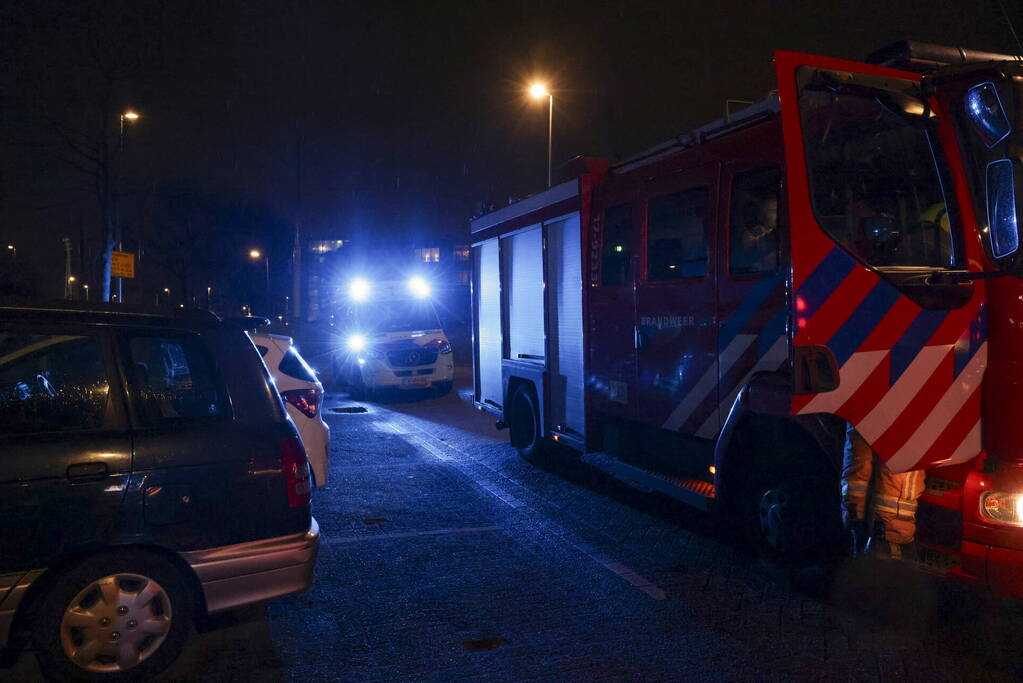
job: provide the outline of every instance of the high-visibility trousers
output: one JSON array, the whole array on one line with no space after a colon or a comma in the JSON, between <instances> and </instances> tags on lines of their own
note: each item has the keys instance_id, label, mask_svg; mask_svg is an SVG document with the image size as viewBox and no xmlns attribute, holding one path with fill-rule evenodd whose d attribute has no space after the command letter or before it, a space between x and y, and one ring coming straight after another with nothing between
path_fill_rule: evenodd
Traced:
<instances>
[{"instance_id":1,"label":"high-visibility trousers","mask_svg":"<svg viewBox=\"0 0 1023 683\"><path fill-rule=\"evenodd\" d=\"M865 519L869 505L875 520L881 520L884 527L886 540L891 543L904 544L914 541L918 500L924 489L924 470L916 470L898 474L892 473L884 462L878 458L860 435L850 425L847 431L842 474L842 497L845 510L854 510L857 520Z\"/></svg>"}]
</instances>

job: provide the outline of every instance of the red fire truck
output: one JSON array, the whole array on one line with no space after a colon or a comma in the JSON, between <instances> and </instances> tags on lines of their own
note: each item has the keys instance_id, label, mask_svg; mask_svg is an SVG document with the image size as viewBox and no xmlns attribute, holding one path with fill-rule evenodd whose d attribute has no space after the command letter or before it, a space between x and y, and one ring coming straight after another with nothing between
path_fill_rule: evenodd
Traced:
<instances>
[{"instance_id":1,"label":"red fire truck","mask_svg":"<svg viewBox=\"0 0 1023 683\"><path fill-rule=\"evenodd\" d=\"M553 440L579 451L584 460L641 489L746 520L769 552L801 558L841 540L839 478L846 426L852 424L893 471L926 470L928 483L918 511L920 562L929 569L1011 596L1023 597L1023 269L1017 226L1023 209L1023 65L1017 58L914 43L901 43L875 53L865 63L780 51L775 54L777 91L759 103L616 165L586 158L576 178L472 220L475 403L509 427L511 441L524 456L537 456Z\"/></svg>"}]
</instances>

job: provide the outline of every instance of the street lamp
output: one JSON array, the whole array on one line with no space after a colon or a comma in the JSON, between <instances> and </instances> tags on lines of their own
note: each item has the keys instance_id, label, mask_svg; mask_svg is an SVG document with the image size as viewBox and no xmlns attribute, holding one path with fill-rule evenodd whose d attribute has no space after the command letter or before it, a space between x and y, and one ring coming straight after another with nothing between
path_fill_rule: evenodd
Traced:
<instances>
[{"instance_id":1,"label":"street lamp","mask_svg":"<svg viewBox=\"0 0 1023 683\"><path fill-rule=\"evenodd\" d=\"M552 163L552 135L553 113L553 96L544 83L534 83L530 88L529 93L533 99L539 100L545 97L548 99L549 110L548 114L548 134L547 157L547 187L550 188L552 183L551 171Z\"/></svg>"},{"instance_id":2,"label":"street lamp","mask_svg":"<svg viewBox=\"0 0 1023 683\"><path fill-rule=\"evenodd\" d=\"M86 282L82 286L84 290L84 295L85 301L89 301L89 286Z\"/></svg>"},{"instance_id":3,"label":"street lamp","mask_svg":"<svg viewBox=\"0 0 1023 683\"><path fill-rule=\"evenodd\" d=\"M120 115L120 149L123 150L125 131L125 126L136 122L141 117L138 113L131 110L128 110Z\"/></svg>"},{"instance_id":4,"label":"street lamp","mask_svg":"<svg viewBox=\"0 0 1023 683\"><path fill-rule=\"evenodd\" d=\"M119 120L120 124L119 137L119 153L123 156L126 127L136 122L141 117L138 113L129 109L120 114ZM123 237L121 224L117 212L117 207L115 202L114 209L114 221L115 239L118 251L123 250ZM123 301L123 277L117 277L116 290L116 297L118 301Z\"/></svg>"},{"instance_id":5,"label":"street lamp","mask_svg":"<svg viewBox=\"0 0 1023 683\"><path fill-rule=\"evenodd\" d=\"M270 288L269 275L268 254L265 254L258 249L251 249L248 253L249 257L254 260L263 260L265 269L265 287L267 303L267 308L270 309Z\"/></svg>"},{"instance_id":6,"label":"street lamp","mask_svg":"<svg viewBox=\"0 0 1023 683\"><path fill-rule=\"evenodd\" d=\"M12 260L16 258L16 254L17 250L15 246L12 244L8 244L6 247L7 250L11 252L11 256Z\"/></svg>"}]
</instances>

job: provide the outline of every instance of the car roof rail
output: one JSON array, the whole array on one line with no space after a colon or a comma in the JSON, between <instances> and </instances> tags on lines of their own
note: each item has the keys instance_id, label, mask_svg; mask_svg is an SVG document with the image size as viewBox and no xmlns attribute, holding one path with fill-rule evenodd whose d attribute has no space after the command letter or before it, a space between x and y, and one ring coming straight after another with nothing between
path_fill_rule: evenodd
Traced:
<instances>
[{"instance_id":1,"label":"car roof rail","mask_svg":"<svg viewBox=\"0 0 1023 683\"><path fill-rule=\"evenodd\" d=\"M223 319L223 324L234 329L253 332L270 325L270 320L265 317L248 315L250 316L233 316Z\"/></svg>"}]
</instances>

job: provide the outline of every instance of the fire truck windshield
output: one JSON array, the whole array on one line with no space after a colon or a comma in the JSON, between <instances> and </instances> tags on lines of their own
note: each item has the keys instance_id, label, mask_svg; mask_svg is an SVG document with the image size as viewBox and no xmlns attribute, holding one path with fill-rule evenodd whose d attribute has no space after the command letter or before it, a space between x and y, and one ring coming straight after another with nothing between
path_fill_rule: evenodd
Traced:
<instances>
[{"instance_id":1,"label":"fire truck windshield","mask_svg":"<svg viewBox=\"0 0 1023 683\"><path fill-rule=\"evenodd\" d=\"M813 209L820 227L854 256L871 267L918 267L945 269L959 266L957 212L942 188L949 186L943 153L934 128L937 119L920 105L921 114L914 113L895 103L911 100L895 90L873 90L865 86L842 88L813 87L821 72L807 68L800 73L801 88L799 100Z\"/></svg>"}]
</instances>

